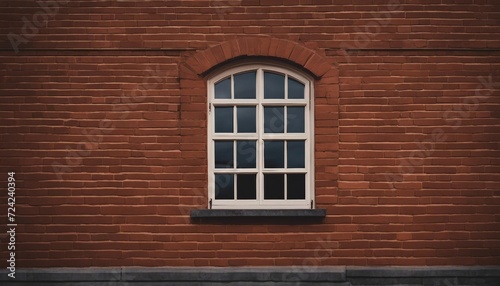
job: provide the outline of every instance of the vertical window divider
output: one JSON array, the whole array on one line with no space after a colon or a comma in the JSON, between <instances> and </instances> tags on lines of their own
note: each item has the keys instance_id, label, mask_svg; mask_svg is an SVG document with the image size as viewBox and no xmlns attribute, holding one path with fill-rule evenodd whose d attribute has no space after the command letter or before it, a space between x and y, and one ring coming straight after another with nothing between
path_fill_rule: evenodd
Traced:
<instances>
[{"instance_id":1,"label":"vertical window divider","mask_svg":"<svg viewBox=\"0 0 500 286\"><path fill-rule=\"evenodd\" d=\"M256 75L256 81L257 89L256 87L257 111L258 114L257 119L257 137L258 135L257 144L257 153L258 159L257 178L258 184L257 193L257 197L260 206L263 202L264 194L264 154L264 150L263 129L264 121L263 117L264 115L263 106L264 90L263 69L259 68Z\"/></svg>"},{"instance_id":2,"label":"vertical window divider","mask_svg":"<svg viewBox=\"0 0 500 286\"><path fill-rule=\"evenodd\" d=\"M233 134L236 135L238 134L237 123L237 105L233 105L231 106L233 110L232 109L233 113Z\"/></svg>"},{"instance_id":3,"label":"vertical window divider","mask_svg":"<svg viewBox=\"0 0 500 286\"><path fill-rule=\"evenodd\" d=\"M288 74L285 74L284 79L284 86L285 84L284 91L284 99L288 99Z\"/></svg>"},{"instance_id":4,"label":"vertical window divider","mask_svg":"<svg viewBox=\"0 0 500 286\"><path fill-rule=\"evenodd\" d=\"M284 197L285 201L288 200L287 195L288 191L287 180L287 174L286 170L288 169L288 164L287 159L288 155L287 144L287 140L284 140L284 170L285 170L283 174L284 184Z\"/></svg>"}]
</instances>

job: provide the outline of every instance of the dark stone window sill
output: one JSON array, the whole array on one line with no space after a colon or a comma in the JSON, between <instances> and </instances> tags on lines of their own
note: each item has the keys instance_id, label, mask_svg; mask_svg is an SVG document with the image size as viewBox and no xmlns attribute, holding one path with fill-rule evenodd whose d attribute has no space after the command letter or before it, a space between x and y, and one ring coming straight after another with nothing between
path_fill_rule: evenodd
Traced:
<instances>
[{"instance_id":1,"label":"dark stone window sill","mask_svg":"<svg viewBox=\"0 0 500 286\"><path fill-rule=\"evenodd\" d=\"M320 218L324 218L326 215L326 209L275 209L277 210L265 209L260 210L258 209L240 210L226 209L195 209L190 212L190 218L217 218L246 217L297 217Z\"/></svg>"}]
</instances>

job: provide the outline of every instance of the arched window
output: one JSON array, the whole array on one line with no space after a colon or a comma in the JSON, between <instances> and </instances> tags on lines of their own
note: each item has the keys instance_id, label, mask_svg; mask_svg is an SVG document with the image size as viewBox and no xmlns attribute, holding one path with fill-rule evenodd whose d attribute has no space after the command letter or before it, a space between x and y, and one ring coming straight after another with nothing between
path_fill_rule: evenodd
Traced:
<instances>
[{"instance_id":1,"label":"arched window","mask_svg":"<svg viewBox=\"0 0 500 286\"><path fill-rule=\"evenodd\" d=\"M215 209L313 209L314 190L313 147L313 111L312 78L290 67L255 63L230 68L211 76L208 82L208 145L209 207Z\"/></svg>"}]
</instances>

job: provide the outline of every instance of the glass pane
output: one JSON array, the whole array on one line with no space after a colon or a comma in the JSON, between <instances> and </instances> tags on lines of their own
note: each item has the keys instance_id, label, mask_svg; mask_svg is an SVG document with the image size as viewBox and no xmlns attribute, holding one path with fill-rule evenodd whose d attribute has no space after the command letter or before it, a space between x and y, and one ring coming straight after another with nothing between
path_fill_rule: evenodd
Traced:
<instances>
[{"instance_id":1,"label":"glass pane","mask_svg":"<svg viewBox=\"0 0 500 286\"><path fill-rule=\"evenodd\" d=\"M305 199L305 174L287 174L287 199L293 200L294 199Z\"/></svg>"},{"instance_id":2,"label":"glass pane","mask_svg":"<svg viewBox=\"0 0 500 286\"><path fill-rule=\"evenodd\" d=\"M255 168L256 166L256 141L237 141L237 167L240 168Z\"/></svg>"},{"instance_id":3,"label":"glass pane","mask_svg":"<svg viewBox=\"0 0 500 286\"><path fill-rule=\"evenodd\" d=\"M256 175L254 174L238 174L237 177L237 199L256 199Z\"/></svg>"},{"instance_id":4,"label":"glass pane","mask_svg":"<svg viewBox=\"0 0 500 286\"><path fill-rule=\"evenodd\" d=\"M267 99L284 99L284 75L274 73L266 72L264 74L264 98Z\"/></svg>"},{"instance_id":5,"label":"glass pane","mask_svg":"<svg viewBox=\"0 0 500 286\"><path fill-rule=\"evenodd\" d=\"M303 133L304 131L304 107L288 107L287 110L287 133Z\"/></svg>"},{"instance_id":6,"label":"glass pane","mask_svg":"<svg viewBox=\"0 0 500 286\"><path fill-rule=\"evenodd\" d=\"M304 99L304 85L301 83L291 78L288 78L288 98L291 99Z\"/></svg>"},{"instance_id":7,"label":"glass pane","mask_svg":"<svg viewBox=\"0 0 500 286\"><path fill-rule=\"evenodd\" d=\"M284 166L284 141L265 141L264 146L264 160L265 168L283 168Z\"/></svg>"},{"instance_id":8,"label":"glass pane","mask_svg":"<svg viewBox=\"0 0 500 286\"><path fill-rule=\"evenodd\" d=\"M284 174L265 174L264 177L264 199L284 199Z\"/></svg>"},{"instance_id":9,"label":"glass pane","mask_svg":"<svg viewBox=\"0 0 500 286\"><path fill-rule=\"evenodd\" d=\"M256 108L254 107L237 107L237 132L242 133L255 133L256 131Z\"/></svg>"},{"instance_id":10,"label":"glass pane","mask_svg":"<svg viewBox=\"0 0 500 286\"><path fill-rule=\"evenodd\" d=\"M232 79L228 78L215 84L215 98L218 99L230 99L231 97L231 80Z\"/></svg>"},{"instance_id":11,"label":"glass pane","mask_svg":"<svg viewBox=\"0 0 500 286\"><path fill-rule=\"evenodd\" d=\"M215 199L234 199L234 174L215 174Z\"/></svg>"},{"instance_id":12,"label":"glass pane","mask_svg":"<svg viewBox=\"0 0 500 286\"><path fill-rule=\"evenodd\" d=\"M287 144L287 167L290 168L304 168L305 166L305 141L288 141Z\"/></svg>"},{"instance_id":13,"label":"glass pane","mask_svg":"<svg viewBox=\"0 0 500 286\"><path fill-rule=\"evenodd\" d=\"M215 132L219 133L220 132L227 132L232 133L233 131L233 107L215 107Z\"/></svg>"},{"instance_id":14,"label":"glass pane","mask_svg":"<svg viewBox=\"0 0 500 286\"><path fill-rule=\"evenodd\" d=\"M233 141L216 141L215 144L215 167L218 168L233 168Z\"/></svg>"},{"instance_id":15,"label":"glass pane","mask_svg":"<svg viewBox=\"0 0 500 286\"><path fill-rule=\"evenodd\" d=\"M271 106L267 107L264 107L264 132L267 133L283 133L284 131L284 107L276 106Z\"/></svg>"},{"instance_id":16,"label":"glass pane","mask_svg":"<svg viewBox=\"0 0 500 286\"><path fill-rule=\"evenodd\" d=\"M256 74L255 70L250 72L247 72L234 75L234 99L256 99Z\"/></svg>"}]
</instances>

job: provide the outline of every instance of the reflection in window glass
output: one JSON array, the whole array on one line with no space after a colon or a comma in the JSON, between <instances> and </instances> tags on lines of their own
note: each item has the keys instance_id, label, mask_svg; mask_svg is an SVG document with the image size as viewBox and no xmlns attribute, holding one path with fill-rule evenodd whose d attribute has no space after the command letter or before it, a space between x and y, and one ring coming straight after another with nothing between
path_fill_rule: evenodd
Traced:
<instances>
[{"instance_id":1,"label":"reflection in window glass","mask_svg":"<svg viewBox=\"0 0 500 286\"><path fill-rule=\"evenodd\" d=\"M232 174L215 174L215 199L234 199L234 175Z\"/></svg>"},{"instance_id":2,"label":"reflection in window glass","mask_svg":"<svg viewBox=\"0 0 500 286\"><path fill-rule=\"evenodd\" d=\"M237 177L237 199L241 199L254 200L256 199L256 175L254 174L238 174Z\"/></svg>"},{"instance_id":3,"label":"reflection in window glass","mask_svg":"<svg viewBox=\"0 0 500 286\"><path fill-rule=\"evenodd\" d=\"M304 107L287 107L287 132L290 133L303 133L304 131Z\"/></svg>"},{"instance_id":4,"label":"reflection in window glass","mask_svg":"<svg viewBox=\"0 0 500 286\"><path fill-rule=\"evenodd\" d=\"M264 199L284 199L284 174L265 174L264 177Z\"/></svg>"},{"instance_id":5,"label":"reflection in window glass","mask_svg":"<svg viewBox=\"0 0 500 286\"><path fill-rule=\"evenodd\" d=\"M284 99L284 75L269 72L265 72L264 75L264 98L267 99Z\"/></svg>"},{"instance_id":6,"label":"reflection in window glass","mask_svg":"<svg viewBox=\"0 0 500 286\"><path fill-rule=\"evenodd\" d=\"M238 127L237 132L242 133L255 133L256 131L256 107L255 107L239 106L241 107L237 107L237 123Z\"/></svg>"},{"instance_id":7,"label":"reflection in window glass","mask_svg":"<svg viewBox=\"0 0 500 286\"><path fill-rule=\"evenodd\" d=\"M287 174L287 199L305 199L305 174Z\"/></svg>"},{"instance_id":8,"label":"reflection in window glass","mask_svg":"<svg viewBox=\"0 0 500 286\"><path fill-rule=\"evenodd\" d=\"M233 141L216 141L215 144L215 167L218 168L233 168Z\"/></svg>"},{"instance_id":9,"label":"reflection in window glass","mask_svg":"<svg viewBox=\"0 0 500 286\"><path fill-rule=\"evenodd\" d=\"M255 70L250 72L247 72L234 75L234 99L256 99L256 74Z\"/></svg>"},{"instance_id":10,"label":"reflection in window glass","mask_svg":"<svg viewBox=\"0 0 500 286\"><path fill-rule=\"evenodd\" d=\"M305 141L287 141L287 167L290 168L304 168L305 166Z\"/></svg>"},{"instance_id":11,"label":"reflection in window glass","mask_svg":"<svg viewBox=\"0 0 500 286\"><path fill-rule=\"evenodd\" d=\"M228 78L224 80L219 82L220 83L215 84L215 98L218 99L230 99L231 97L231 78Z\"/></svg>"},{"instance_id":12,"label":"reflection in window glass","mask_svg":"<svg viewBox=\"0 0 500 286\"><path fill-rule=\"evenodd\" d=\"M233 131L233 107L215 107L215 132L220 133L232 133Z\"/></svg>"},{"instance_id":13,"label":"reflection in window glass","mask_svg":"<svg viewBox=\"0 0 500 286\"><path fill-rule=\"evenodd\" d=\"M291 99L304 99L304 88L305 86L301 83L291 78L288 78L288 98Z\"/></svg>"},{"instance_id":14,"label":"reflection in window glass","mask_svg":"<svg viewBox=\"0 0 500 286\"><path fill-rule=\"evenodd\" d=\"M269 107L264 107L264 132L267 133L283 133L284 131L284 107L280 106L267 106Z\"/></svg>"},{"instance_id":15,"label":"reflection in window glass","mask_svg":"<svg viewBox=\"0 0 500 286\"><path fill-rule=\"evenodd\" d=\"M237 167L240 168L255 168L256 166L256 141L237 141Z\"/></svg>"},{"instance_id":16,"label":"reflection in window glass","mask_svg":"<svg viewBox=\"0 0 500 286\"><path fill-rule=\"evenodd\" d=\"M284 141L265 141L264 146L264 162L265 168L283 168L284 166Z\"/></svg>"}]
</instances>

